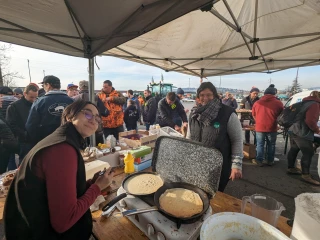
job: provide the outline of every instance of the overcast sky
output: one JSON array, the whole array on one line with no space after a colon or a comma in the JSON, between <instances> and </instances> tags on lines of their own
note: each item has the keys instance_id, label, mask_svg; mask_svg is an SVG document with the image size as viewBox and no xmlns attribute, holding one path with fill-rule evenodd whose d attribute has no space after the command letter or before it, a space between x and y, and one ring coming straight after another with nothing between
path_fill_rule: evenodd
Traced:
<instances>
[{"instance_id":1,"label":"overcast sky","mask_svg":"<svg viewBox=\"0 0 320 240\"><path fill-rule=\"evenodd\" d=\"M81 80L88 80L88 60L86 59L68 56L29 48L15 45L12 45L12 48L8 55L11 56L11 71L17 71L23 75L25 79L16 79L16 85L21 86L26 86L29 82L29 77L27 59L30 59L31 81L37 83L42 81L44 75L43 70L46 75L54 75L60 78L62 84L62 88L65 89L68 83L72 83L76 84ZM165 72L158 68L148 66L112 57L97 57L97 63L101 70L95 69L95 89L100 89L104 80L108 79L112 81L115 88L121 90L131 89L136 90L144 90L153 77L157 83L161 78L161 74L163 74L165 82L172 83L178 87L188 87L190 82L190 87L199 87L200 77L196 77L174 72ZM247 90L254 86L264 89L269 85L270 77L272 83L274 83L278 89L285 89L291 84L296 75L296 68L272 74L262 74L256 73L222 76L221 87L237 88ZM300 68L299 73L299 80L303 88L316 87L320 86L320 66L308 67ZM210 77L209 80L218 87L219 85L220 77Z\"/></svg>"}]
</instances>

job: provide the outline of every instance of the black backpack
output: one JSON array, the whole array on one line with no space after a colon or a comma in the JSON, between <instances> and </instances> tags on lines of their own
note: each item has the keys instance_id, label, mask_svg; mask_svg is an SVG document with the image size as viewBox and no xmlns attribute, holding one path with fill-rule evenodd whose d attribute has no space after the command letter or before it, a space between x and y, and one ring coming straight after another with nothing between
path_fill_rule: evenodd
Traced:
<instances>
[{"instance_id":1,"label":"black backpack","mask_svg":"<svg viewBox=\"0 0 320 240\"><path fill-rule=\"evenodd\" d=\"M281 126L285 128L289 128L296 122L303 120L305 116L305 114L307 110L315 101L302 101L304 102L299 102L294 104L290 106L285 108L278 117L277 119L277 123Z\"/></svg>"}]
</instances>

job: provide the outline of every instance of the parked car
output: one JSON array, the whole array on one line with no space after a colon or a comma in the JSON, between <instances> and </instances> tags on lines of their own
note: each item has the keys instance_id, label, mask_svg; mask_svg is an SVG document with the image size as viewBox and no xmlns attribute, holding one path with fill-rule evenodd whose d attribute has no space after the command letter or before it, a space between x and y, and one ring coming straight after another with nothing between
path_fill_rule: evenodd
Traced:
<instances>
[{"instance_id":1,"label":"parked car","mask_svg":"<svg viewBox=\"0 0 320 240\"><path fill-rule=\"evenodd\" d=\"M289 98L285 105L283 106L286 107L290 106L298 102L301 102L303 98L310 96L311 92L315 91L319 91L320 93L320 89L316 89L318 90L306 91L305 91L295 94Z\"/></svg>"},{"instance_id":2,"label":"parked car","mask_svg":"<svg viewBox=\"0 0 320 240\"><path fill-rule=\"evenodd\" d=\"M188 98L184 98L180 101L185 102L195 102L195 100Z\"/></svg>"}]
</instances>

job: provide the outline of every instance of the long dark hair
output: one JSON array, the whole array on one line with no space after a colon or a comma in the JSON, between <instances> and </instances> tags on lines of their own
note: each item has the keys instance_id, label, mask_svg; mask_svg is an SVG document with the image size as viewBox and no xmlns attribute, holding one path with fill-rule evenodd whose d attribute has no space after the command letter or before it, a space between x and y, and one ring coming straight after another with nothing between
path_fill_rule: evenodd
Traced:
<instances>
[{"instance_id":1,"label":"long dark hair","mask_svg":"<svg viewBox=\"0 0 320 240\"><path fill-rule=\"evenodd\" d=\"M197 98L199 98L199 96L200 92L201 92L206 89L208 89L213 93L214 97L215 98L219 99L219 95L218 94L215 86L210 82L205 82L201 83L201 84L197 90Z\"/></svg>"},{"instance_id":2,"label":"long dark hair","mask_svg":"<svg viewBox=\"0 0 320 240\"><path fill-rule=\"evenodd\" d=\"M89 101L84 101L86 100L79 99L74 102L66 107L63 112L61 118L61 126L66 124L67 122L68 124L68 119L73 119L80 111L84 109L86 105L90 104L97 108L98 112L100 112L99 111L96 105L93 103Z\"/></svg>"}]
</instances>

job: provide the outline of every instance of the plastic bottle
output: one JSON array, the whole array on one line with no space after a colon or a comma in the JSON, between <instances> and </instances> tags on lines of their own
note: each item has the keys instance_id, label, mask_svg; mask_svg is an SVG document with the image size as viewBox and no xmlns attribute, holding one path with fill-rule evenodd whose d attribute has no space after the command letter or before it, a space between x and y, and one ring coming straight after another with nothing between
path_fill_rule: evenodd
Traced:
<instances>
[{"instance_id":1,"label":"plastic bottle","mask_svg":"<svg viewBox=\"0 0 320 240\"><path fill-rule=\"evenodd\" d=\"M159 137L160 135L160 128L161 128L159 124L156 124L156 132Z\"/></svg>"},{"instance_id":2,"label":"plastic bottle","mask_svg":"<svg viewBox=\"0 0 320 240\"><path fill-rule=\"evenodd\" d=\"M133 173L134 171L134 158L130 152L128 152L125 156L124 160L125 166L124 172L127 173Z\"/></svg>"},{"instance_id":3,"label":"plastic bottle","mask_svg":"<svg viewBox=\"0 0 320 240\"><path fill-rule=\"evenodd\" d=\"M116 138L112 135L111 134L110 143L110 148L114 148L115 147L117 142Z\"/></svg>"}]
</instances>

